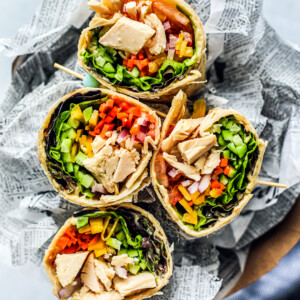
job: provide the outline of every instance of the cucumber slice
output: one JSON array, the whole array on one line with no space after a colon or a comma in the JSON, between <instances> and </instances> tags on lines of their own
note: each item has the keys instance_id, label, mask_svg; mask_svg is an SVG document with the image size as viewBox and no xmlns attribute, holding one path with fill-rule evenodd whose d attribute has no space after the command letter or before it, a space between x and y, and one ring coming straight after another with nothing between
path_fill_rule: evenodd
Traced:
<instances>
[{"instance_id":1,"label":"cucumber slice","mask_svg":"<svg viewBox=\"0 0 300 300\"><path fill-rule=\"evenodd\" d=\"M241 136L237 134L235 135L234 135L232 140L235 145L238 146L244 145L244 143L241 137L239 137Z\"/></svg>"},{"instance_id":2,"label":"cucumber slice","mask_svg":"<svg viewBox=\"0 0 300 300\"><path fill-rule=\"evenodd\" d=\"M81 122L77 120L70 117L67 122L68 125L75 129L77 129L79 127L80 123Z\"/></svg>"},{"instance_id":3,"label":"cucumber slice","mask_svg":"<svg viewBox=\"0 0 300 300\"><path fill-rule=\"evenodd\" d=\"M65 131L71 128L71 126L66 123L63 123L62 126L62 131Z\"/></svg>"},{"instance_id":4,"label":"cucumber slice","mask_svg":"<svg viewBox=\"0 0 300 300\"><path fill-rule=\"evenodd\" d=\"M132 69L131 73L133 76L137 78L138 77L139 77L140 72L138 68L136 66Z\"/></svg>"},{"instance_id":5,"label":"cucumber slice","mask_svg":"<svg viewBox=\"0 0 300 300\"><path fill-rule=\"evenodd\" d=\"M128 265L128 271L131 273L135 275L139 272L140 268L141 268L140 265L130 265L132 264Z\"/></svg>"},{"instance_id":6,"label":"cucumber slice","mask_svg":"<svg viewBox=\"0 0 300 300\"><path fill-rule=\"evenodd\" d=\"M117 250L120 250L121 248L122 243L118 240L114 238L110 238L106 241L106 245L107 245Z\"/></svg>"},{"instance_id":7,"label":"cucumber slice","mask_svg":"<svg viewBox=\"0 0 300 300\"><path fill-rule=\"evenodd\" d=\"M98 64L101 68L102 67L105 65L106 61L103 57L99 55L96 59L97 66Z\"/></svg>"},{"instance_id":8,"label":"cucumber slice","mask_svg":"<svg viewBox=\"0 0 300 300\"><path fill-rule=\"evenodd\" d=\"M64 153L69 153L71 151L72 141L71 139L66 138L62 140L61 145L61 152Z\"/></svg>"},{"instance_id":9,"label":"cucumber slice","mask_svg":"<svg viewBox=\"0 0 300 300\"><path fill-rule=\"evenodd\" d=\"M118 251L118 255L127 254L127 252L128 250L123 248Z\"/></svg>"},{"instance_id":10,"label":"cucumber slice","mask_svg":"<svg viewBox=\"0 0 300 300\"><path fill-rule=\"evenodd\" d=\"M225 127L227 124L229 120L226 118L224 118L220 120L219 123L220 123Z\"/></svg>"},{"instance_id":11,"label":"cucumber slice","mask_svg":"<svg viewBox=\"0 0 300 300\"><path fill-rule=\"evenodd\" d=\"M85 119L85 124L89 124L88 123L92 115L93 111L93 107L91 106L87 108L83 111L84 121ZM76 137L76 132L75 135Z\"/></svg>"},{"instance_id":12,"label":"cucumber slice","mask_svg":"<svg viewBox=\"0 0 300 300\"><path fill-rule=\"evenodd\" d=\"M229 159L230 157L230 151L228 150L223 150L222 155L223 153L223 158Z\"/></svg>"},{"instance_id":13,"label":"cucumber slice","mask_svg":"<svg viewBox=\"0 0 300 300\"><path fill-rule=\"evenodd\" d=\"M87 158L88 158L88 156L82 152L80 150L75 157L75 161L78 165L82 166L83 165L83 161Z\"/></svg>"},{"instance_id":14,"label":"cucumber slice","mask_svg":"<svg viewBox=\"0 0 300 300\"><path fill-rule=\"evenodd\" d=\"M116 238L120 241L123 241L125 239L125 235L123 231L120 231L120 232L116 234Z\"/></svg>"},{"instance_id":15,"label":"cucumber slice","mask_svg":"<svg viewBox=\"0 0 300 300\"><path fill-rule=\"evenodd\" d=\"M219 134L218 139L218 143L221 147L222 146L226 145L226 143L221 134L220 136Z\"/></svg>"},{"instance_id":16,"label":"cucumber slice","mask_svg":"<svg viewBox=\"0 0 300 300\"><path fill-rule=\"evenodd\" d=\"M84 77L83 82L84 87L92 87L96 88L99 87L99 82L91 75L90 74L86 74ZM97 62L97 59L96 60ZM105 61L104 62L105 64Z\"/></svg>"},{"instance_id":17,"label":"cucumber slice","mask_svg":"<svg viewBox=\"0 0 300 300\"><path fill-rule=\"evenodd\" d=\"M72 139L70 140L74 140L76 136L76 132L74 128L71 128L65 132L67 136L67 138Z\"/></svg>"},{"instance_id":18,"label":"cucumber slice","mask_svg":"<svg viewBox=\"0 0 300 300\"><path fill-rule=\"evenodd\" d=\"M105 72L110 73L114 73L115 71L115 70L111 63L109 62L108 62L104 65L103 69Z\"/></svg>"},{"instance_id":19,"label":"cucumber slice","mask_svg":"<svg viewBox=\"0 0 300 300\"><path fill-rule=\"evenodd\" d=\"M214 124L212 128L213 132L219 133L220 135L221 131L222 124Z\"/></svg>"},{"instance_id":20,"label":"cucumber slice","mask_svg":"<svg viewBox=\"0 0 300 300\"><path fill-rule=\"evenodd\" d=\"M241 145L236 147L237 153L237 155L240 157L238 158L243 158L247 152L247 146L244 144Z\"/></svg>"},{"instance_id":21,"label":"cucumber slice","mask_svg":"<svg viewBox=\"0 0 300 300\"><path fill-rule=\"evenodd\" d=\"M74 170L73 163L71 162L69 162L65 164L66 170L68 173L72 173Z\"/></svg>"},{"instance_id":22,"label":"cucumber slice","mask_svg":"<svg viewBox=\"0 0 300 300\"><path fill-rule=\"evenodd\" d=\"M228 122L224 127L229 130L230 130L231 127L235 124L233 120L229 120Z\"/></svg>"},{"instance_id":23,"label":"cucumber slice","mask_svg":"<svg viewBox=\"0 0 300 300\"><path fill-rule=\"evenodd\" d=\"M101 57L104 57L102 58L106 60L105 61L110 63L113 64L114 62L114 60L106 53Z\"/></svg>"},{"instance_id":24,"label":"cucumber slice","mask_svg":"<svg viewBox=\"0 0 300 300\"><path fill-rule=\"evenodd\" d=\"M122 240L122 245L126 248L128 248L128 243L126 238Z\"/></svg>"},{"instance_id":25,"label":"cucumber slice","mask_svg":"<svg viewBox=\"0 0 300 300\"><path fill-rule=\"evenodd\" d=\"M236 175L237 171L238 170L236 170L232 167L230 167L230 170L228 176L230 178L232 178Z\"/></svg>"},{"instance_id":26,"label":"cucumber slice","mask_svg":"<svg viewBox=\"0 0 300 300\"><path fill-rule=\"evenodd\" d=\"M222 130L221 132L222 136L225 141L229 141L231 142L233 138L233 133L229 130Z\"/></svg>"},{"instance_id":27,"label":"cucumber slice","mask_svg":"<svg viewBox=\"0 0 300 300\"><path fill-rule=\"evenodd\" d=\"M236 133L240 131L241 130L241 126L237 124L233 124L229 129L231 132Z\"/></svg>"},{"instance_id":28,"label":"cucumber slice","mask_svg":"<svg viewBox=\"0 0 300 300\"><path fill-rule=\"evenodd\" d=\"M228 178L223 174L222 173L219 179L219 182L226 186L228 183Z\"/></svg>"},{"instance_id":29,"label":"cucumber slice","mask_svg":"<svg viewBox=\"0 0 300 300\"><path fill-rule=\"evenodd\" d=\"M147 266L146 263L142 260L139 264L143 271L144 270L148 267Z\"/></svg>"},{"instance_id":30,"label":"cucumber slice","mask_svg":"<svg viewBox=\"0 0 300 300\"><path fill-rule=\"evenodd\" d=\"M117 51L110 47L106 47L106 52L111 55L114 56L117 54Z\"/></svg>"},{"instance_id":31,"label":"cucumber slice","mask_svg":"<svg viewBox=\"0 0 300 300\"><path fill-rule=\"evenodd\" d=\"M67 153L62 153L61 157L63 162L67 163L71 163L72 162L71 155L69 152Z\"/></svg>"},{"instance_id":32,"label":"cucumber slice","mask_svg":"<svg viewBox=\"0 0 300 300\"><path fill-rule=\"evenodd\" d=\"M89 175L90 174L85 174L85 175L81 183L85 188L90 188L92 185L94 181L94 180L93 176Z\"/></svg>"},{"instance_id":33,"label":"cucumber slice","mask_svg":"<svg viewBox=\"0 0 300 300\"><path fill-rule=\"evenodd\" d=\"M128 252L128 256L131 257L138 257L139 255L138 251L134 249L129 249Z\"/></svg>"}]
</instances>

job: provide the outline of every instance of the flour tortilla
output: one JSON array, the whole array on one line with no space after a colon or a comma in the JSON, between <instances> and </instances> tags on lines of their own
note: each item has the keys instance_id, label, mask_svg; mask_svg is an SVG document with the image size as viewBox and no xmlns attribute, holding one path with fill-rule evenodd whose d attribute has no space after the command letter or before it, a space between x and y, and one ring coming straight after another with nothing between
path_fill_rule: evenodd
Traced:
<instances>
[{"instance_id":1,"label":"flour tortilla","mask_svg":"<svg viewBox=\"0 0 300 300\"><path fill-rule=\"evenodd\" d=\"M157 287L152 289L143 290L143 291L137 294L130 296L124 298L127 300L136 300L141 299L148 298L154 295L165 286L168 282L172 274L173 270L173 262L171 252L168 241L167 237L159 222L155 219L153 215L137 206L129 203L123 204L111 207L101 208L101 210L115 210L118 208L123 208L132 210L136 211L140 213L144 216L149 219L155 229L155 236L160 238L163 242L165 246L167 258L167 269L164 275L157 278ZM76 219L71 216L59 230L54 237L48 248L45 253L43 261L43 265L48 276L53 286L52 292L56 297L58 292L62 287L55 272L55 270L48 264L47 259L50 253L55 250L55 245L60 237L70 225L76 225ZM67 298L60 298L63 300L67 300Z\"/></svg>"},{"instance_id":2,"label":"flour tortilla","mask_svg":"<svg viewBox=\"0 0 300 300\"><path fill-rule=\"evenodd\" d=\"M184 0L163 0L171 4L174 4L188 14L193 26L195 33L195 39L197 43L197 56L196 63L186 71L181 80L176 80L169 85L155 92L145 91L134 91L125 87L114 85L101 78L99 74L92 68L86 65L81 54L86 49L91 37L90 31L95 28L115 24L123 15L119 13L115 13L112 17L106 16L96 13L94 17L90 23L88 28L84 29L81 34L78 45L78 60L81 67L83 68L99 81L104 87L147 101L164 101L171 102L173 97L177 94L179 90L183 90L188 96L192 95L203 87L206 81L206 38L204 29L202 24L195 12Z\"/></svg>"},{"instance_id":3,"label":"flour tortilla","mask_svg":"<svg viewBox=\"0 0 300 300\"><path fill-rule=\"evenodd\" d=\"M46 116L38 135L38 147L39 159L46 175L53 186L59 193L63 197L70 202L84 206L97 207L102 207L111 204L119 204L119 203L131 201L132 196L145 187L150 184L150 180L147 176L147 165L150 160L152 151L148 149L147 152L142 155L140 163L136 171L132 174L130 178L135 178L129 188L125 188L121 190L119 195L102 195L100 200L96 200L90 199L84 195L79 196L80 189L78 185L73 193L68 193L67 190L63 189L57 181L52 176L47 165L47 158L45 148L44 131L48 126L52 115L58 105L77 93L85 94L90 91L95 91L99 90L104 94L111 95L117 95L125 100L142 108L154 117L156 118L156 129L154 142L156 146L159 142L161 122L160 119L150 107L128 96L119 94L110 90L91 88L82 88L69 93L55 103Z\"/></svg>"},{"instance_id":4,"label":"flour tortilla","mask_svg":"<svg viewBox=\"0 0 300 300\"><path fill-rule=\"evenodd\" d=\"M231 214L225 217L219 217L217 221L208 228L196 231L183 224L178 215L172 207L168 200L168 192L166 188L158 182L155 170L155 159L160 150L162 142L165 138L169 127L172 123L175 124L184 116L186 103L186 96L181 90L173 100L171 108L163 124L161 135L161 139L157 149L154 153L151 162L150 168L151 180L157 195L162 204L169 214L172 220L187 234L194 237L201 237L206 236L216 231L230 222L239 215L242 210L252 197L251 193L257 182L259 173L267 143L261 139L259 137L252 124L243 116L234 110L232 109L227 109L217 108L210 110L203 120L200 126L200 134L204 136L210 134L207 131L212 125L224 117L233 115L244 126L247 131L252 132L258 144L258 157L252 172L247 175L249 182L247 187L238 205L232 210Z\"/></svg>"}]
</instances>

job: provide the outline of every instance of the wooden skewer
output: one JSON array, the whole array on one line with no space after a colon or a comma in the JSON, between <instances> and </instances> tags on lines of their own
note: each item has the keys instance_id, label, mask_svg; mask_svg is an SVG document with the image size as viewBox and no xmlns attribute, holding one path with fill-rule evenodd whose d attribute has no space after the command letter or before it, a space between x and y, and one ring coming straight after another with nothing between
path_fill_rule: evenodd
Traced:
<instances>
[{"instance_id":1,"label":"wooden skewer","mask_svg":"<svg viewBox=\"0 0 300 300\"><path fill-rule=\"evenodd\" d=\"M84 76L69 69L55 62L54 67L61 70L65 72L82 80L84 79ZM257 185L258 184L277 187L282 188L287 188L287 185L285 184L276 183L272 182L261 181L257 181ZM164 113L154 108L152 108L158 115L164 118L166 118L167 115Z\"/></svg>"},{"instance_id":2,"label":"wooden skewer","mask_svg":"<svg viewBox=\"0 0 300 300\"><path fill-rule=\"evenodd\" d=\"M55 62L54 67L63 71L82 80L84 79L84 76L69 69L57 63L56 64Z\"/></svg>"},{"instance_id":3,"label":"wooden skewer","mask_svg":"<svg viewBox=\"0 0 300 300\"><path fill-rule=\"evenodd\" d=\"M272 186L280 188L287 188L287 185L286 184L282 184L273 182L261 181L258 180L257 183L258 184L269 186Z\"/></svg>"}]
</instances>

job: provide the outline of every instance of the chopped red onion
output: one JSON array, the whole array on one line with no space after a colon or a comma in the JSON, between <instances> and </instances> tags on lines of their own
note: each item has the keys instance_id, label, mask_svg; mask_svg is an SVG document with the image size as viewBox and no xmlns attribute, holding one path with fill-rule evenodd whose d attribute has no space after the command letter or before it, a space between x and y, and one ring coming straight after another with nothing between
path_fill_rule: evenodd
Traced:
<instances>
[{"instance_id":1,"label":"chopped red onion","mask_svg":"<svg viewBox=\"0 0 300 300\"><path fill-rule=\"evenodd\" d=\"M75 279L76 283L77 284L66 287L61 288L58 292L59 299L60 298L68 298L72 295L75 290L79 289L82 285L82 283L80 278L79 276Z\"/></svg>"},{"instance_id":2,"label":"chopped red onion","mask_svg":"<svg viewBox=\"0 0 300 300\"><path fill-rule=\"evenodd\" d=\"M164 28L165 31L171 28L170 22L169 21L165 21L163 24Z\"/></svg>"},{"instance_id":3,"label":"chopped red onion","mask_svg":"<svg viewBox=\"0 0 300 300\"><path fill-rule=\"evenodd\" d=\"M178 175L179 172L177 172L179 171L174 168L168 172L168 175L172 177L173 178Z\"/></svg>"},{"instance_id":4,"label":"chopped red onion","mask_svg":"<svg viewBox=\"0 0 300 300\"><path fill-rule=\"evenodd\" d=\"M139 133L136 135L136 137L139 141L144 142L144 141L146 137L146 128L145 128L142 126L141 125Z\"/></svg>"},{"instance_id":5,"label":"chopped red onion","mask_svg":"<svg viewBox=\"0 0 300 300\"><path fill-rule=\"evenodd\" d=\"M127 130L125 128L118 137L116 141L120 144L127 136L129 134Z\"/></svg>"},{"instance_id":6,"label":"chopped red onion","mask_svg":"<svg viewBox=\"0 0 300 300\"><path fill-rule=\"evenodd\" d=\"M193 182L192 180L186 180L184 181L180 184L184 187L190 186Z\"/></svg>"},{"instance_id":7,"label":"chopped red onion","mask_svg":"<svg viewBox=\"0 0 300 300\"><path fill-rule=\"evenodd\" d=\"M141 117L137 119L137 123L138 125L147 126L148 124L148 123L147 119Z\"/></svg>"},{"instance_id":8,"label":"chopped red onion","mask_svg":"<svg viewBox=\"0 0 300 300\"><path fill-rule=\"evenodd\" d=\"M103 194L107 194L107 192L103 185L99 183L95 183L92 187L91 190L93 193L97 192Z\"/></svg>"},{"instance_id":9,"label":"chopped red onion","mask_svg":"<svg viewBox=\"0 0 300 300\"><path fill-rule=\"evenodd\" d=\"M127 277L127 270L125 268L117 266L115 269L116 273L116 275L120 277L121 278L126 279Z\"/></svg>"},{"instance_id":10,"label":"chopped red onion","mask_svg":"<svg viewBox=\"0 0 300 300\"><path fill-rule=\"evenodd\" d=\"M203 175L201 178L200 183L198 189L199 192L202 193L206 190L210 183L211 177L211 175Z\"/></svg>"},{"instance_id":11,"label":"chopped red onion","mask_svg":"<svg viewBox=\"0 0 300 300\"><path fill-rule=\"evenodd\" d=\"M199 182L200 181L198 181L194 182L191 186L189 186L187 190L188 190L188 192L192 195L198 190Z\"/></svg>"},{"instance_id":12,"label":"chopped red onion","mask_svg":"<svg viewBox=\"0 0 300 300\"><path fill-rule=\"evenodd\" d=\"M176 44L178 39L178 37L174 36L176 35L170 34L169 37L169 49L175 49Z\"/></svg>"}]
</instances>

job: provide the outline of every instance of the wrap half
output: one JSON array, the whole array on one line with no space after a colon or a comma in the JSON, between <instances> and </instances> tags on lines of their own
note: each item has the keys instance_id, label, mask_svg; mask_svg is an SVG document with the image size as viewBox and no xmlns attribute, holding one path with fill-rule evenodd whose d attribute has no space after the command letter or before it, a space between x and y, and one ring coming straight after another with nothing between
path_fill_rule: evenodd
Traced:
<instances>
[{"instance_id":1,"label":"wrap half","mask_svg":"<svg viewBox=\"0 0 300 300\"><path fill-rule=\"evenodd\" d=\"M167 238L159 223L151 214L140 208L131 204L123 204L118 206L104 208L100 210L84 210L76 213L69 219L65 223L56 234L44 256L43 265L53 285L53 294L61 299L83 300L87 299L102 300L140 299L149 298L159 291L168 281L172 274L173 264Z\"/></svg>"},{"instance_id":2,"label":"wrap half","mask_svg":"<svg viewBox=\"0 0 300 300\"><path fill-rule=\"evenodd\" d=\"M131 200L133 195L150 183L146 168L153 151L158 143L160 134L160 120L151 108L127 96L119 94L110 90L90 88L82 88L69 93L53 105L46 117L39 132L38 141L39 158L46 174L56 190L68 201L84 206L99 207Z\"/></svg>"},{"instance_id":3,"label":"wrap half","mask_svg":"<svg viewBox=\"0 0 300 300\"><path fill-rule=\"evenodd\" d=\"M206 41L205 33L201 22L191 7L184 0L137 0L133 1L113 0L90 0L89 5L96 13L88 28L84 29L79 40L78 49L78 58L80 65L100 82L103 86L131 96L146 100L154 100L171 101L172 97L181 89L189 96L202 87L205 81L206 63L206 57L205 53Z\"/></svg>"},{"instance_id":4,"label":"wrap half","mask_svg":"<svg viewBox=\"0 0 300 300\"><path fill-rule=\"evenodd\" d=\"M174 222L176 222L185 233L195 237L205 236L219 229L231 221L237 216L252 197L251 193L257 181L267 143L260 139L252 125L246 118L234 110L218 108L210 110L204 118L184 119L186 100L186 95L180 91L173 100L171 108L164 122L159 145L153 156L151 163L151 177L154 188L160 200Z\"/></svg>"}]
</instances>

